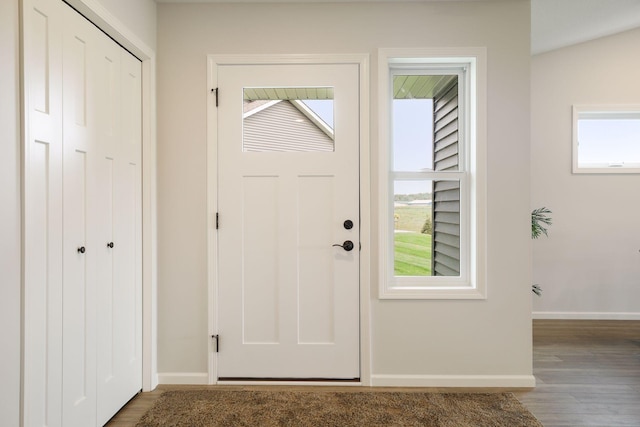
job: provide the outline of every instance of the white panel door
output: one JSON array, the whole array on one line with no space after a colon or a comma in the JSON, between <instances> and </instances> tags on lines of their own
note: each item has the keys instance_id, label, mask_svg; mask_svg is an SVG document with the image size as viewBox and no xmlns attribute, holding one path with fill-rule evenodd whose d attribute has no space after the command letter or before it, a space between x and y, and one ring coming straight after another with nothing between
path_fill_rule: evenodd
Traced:
<instances>
[{"instance_id":1,"label":"white panel door","mask_svg":"<svg viewBox=\"0 0 640 427\"><path fill-rule=\"evenodd\" d=\"M142 376L141 347L141 84L141 63L121 48L88 21L60 0L32 0L25 2L25 95L27 110L25 136L24 280L25 298L23 418L25 426L45 426L84 427L102 425L141 389Z\"/></svg>"},{"instance_id":2,"label":"white panel door","mask_svg":"<svg viewBox=\"0 0 640 427\"><path fill-rule=\"evenodd\" d=\"M97 317L96 327L97 353L97 401L98 425L103 425L106 421L102 414L102 408L117 404L116 395L118 378L116 374L117 342L118 332L113 326L118 317L117 274L117 264L114 259L116 254L120 249L120 242L114 242L116 206L119 154L118 150L119 134L121 129L120 106L121 61L119 48L107 40L101 40L100 50L103 54L99 56L95 69L98 86L98 97L102 101L98 104L96 119L96 137L99 142L96 164L100 197L97 201L99 207L95 218L99 225L99 237L92 251L96 251L100 260L97 266L96 282L98 303L96 307Z\"/></svg>"},{"instance_id":3,"label":"white panel door","mask_svg":"<svg viewBox=\"0 0 640 427\"><path fill-rule=\"evenodd\" d=\"M64 223L63 332L63 424L70 426L103 425L141 389L141 306L141 80L141 63L69 7L64 7L65 33L63 40L63 89L64 186L63 211Z\"/></svg>"},{"instance_id":4,"label":"white panel door","mask_svg":"<svg viewBox=\"0 0 640 427\"><path fill-rule=\"evenodd\" d=\"M356 64L218 65L219 106L218 113L218 201L220 226L218 232L218 329L219 333L218 376L220 380L247 379L356 379L360 377L359 352L359 70ZM321 108L300 100L331 97L332 110L322 118ZM351 241L354 248L333 246ZM345 221L352 221L353 227L345 226Z\"/></svg>"},{"instance_id":5,"label":"white panel door","mask_svg":"<svg viewBox=\"0 0 640 427\"><path fill-rule=\"evenodd\" d=\"M99 254L97 280L97 417L98 425L103 425L129 400L141 389L142 373L141 344L142 340L141 281L141 63L109 38L102 36L95 71L98 82L98 100L96 122L99 145L97 156L97 174L99 178L98 200L99 212L94 213L99 224L98 230L99 236L95 249Z\"/></svg>"},{"instance_id":6,"label":"white panel door","mask_svg":"<svg viewBox=\"0 0 640 427\"><path fill-rule=\"evenodd\" d=\"M35 0L30 4L24 4L23 15L25 26L24 48L25 56L25 104L29 125L25 128L24 165L24 206L23 217L24 237L23 241L24 255L24 361L23 418L25 426L41 426L60 427L62 420L61 388L62 376L62 250L62 121L61 78L62 25L59 7L46 0Z\"/></svg>"},{"instance_id":7,"label":"white panel door","mask_svg":"<svg viewBox=\"0 0 640 427\"><path fill-rule=\"evenodd\" d=\"M98 231L95 214L96 205L99 200L96 173L96 157L98 145L95 122L97 98L97 82L93 68L99 45L94 27L71 9L64 7L62 16L64 24L63 41L63 97L63 220L63 329L62 334L63 350L62 381L63 426L86 426L88 420L95 420L96 399L96 269L99 253L97 249Z\"/></svg>"}]
</instances>

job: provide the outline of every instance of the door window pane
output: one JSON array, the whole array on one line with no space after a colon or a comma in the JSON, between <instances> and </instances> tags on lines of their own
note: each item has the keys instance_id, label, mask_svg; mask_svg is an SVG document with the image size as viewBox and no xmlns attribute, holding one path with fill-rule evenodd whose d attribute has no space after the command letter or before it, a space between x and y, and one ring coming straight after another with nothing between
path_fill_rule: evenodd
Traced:
<instances>
[{"instance_id":1,"label":"door window pane","mask_svg":"<svg viewBox=\"0 0 640 427\"><path fill-rule=\"evenodd\" d=\"M309 88L243 88L243 152L303 152L334 151L334 104L332 87Z\"/></svg>"}]
</instances>

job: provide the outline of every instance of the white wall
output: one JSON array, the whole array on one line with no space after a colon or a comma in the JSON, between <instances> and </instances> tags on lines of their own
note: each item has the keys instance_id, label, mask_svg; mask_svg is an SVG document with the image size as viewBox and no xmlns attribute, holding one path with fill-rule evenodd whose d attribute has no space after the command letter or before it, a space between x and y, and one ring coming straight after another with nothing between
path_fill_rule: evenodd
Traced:
<instances>
[{"instance_id":1,"label":"white wall","mask_svg":"<svg viewBox=\"0 0 640 427\"><path fill-rule=\"evenodd\" d=\"M543 287L542 298L534 298L534 313L536 317L581 318L640 318L640 175L588 175L571 173L572 122L571 109L572 104L640 104L640 84L638 84L640 28L585 43L534 56L532 60L532 207L548 206L553 212L553 224L549 231L550 237L533 242L533 261L534 281Z\"/></svg>"},{"instance_id":2,"label":"white wall","mask_svg":"<svg viewBox=\"0 0 640 427\"><path fill-rule=\"evenodd\" d=\"M20 171L19 84L19 51L18 0L0 2L0 181L0 343L2 343L0 370L0 426L17 426L19 422L20 406L20 310L21 305L20 262L21 245L20 238Z\"/></svg>"},{"instance_id":3,"label":"white wall","mask_svg":"<svg viewBox=\"0 0 640 427\"><path fill-rule=\"evenodd\" d=\"M488 264L488 300L476 301L377 301L377 262L373 260L372 305L373 373L377 375L409 375L418 380L436 375L489 376L531 376L531 327L529 209L530 202L529 151L530 6L528 1L492 2L297 4L159 4L158 11L159 302L159 372L164 373L207 373L206 193L206 54L293 53L367 53L372 55L371 86L376 88L376 48L387 47L488 46ZM371 129L373 158L373 231L378 229L376 210L376 154L378 149L375 93L372 93Z\"/></svg>"},{"instance_id":4,"label":"white wall","mask_svg":"<svg viewBox=\"0 0 640 427\"><path fill-rule=\"evenodd\" d=\"M100 4L114 16L151 49L155 51L156 47L156 4L154 0L98 0ZM88 0L81 0L84 1L88 3Z\"/></svg>"}]
</instances>

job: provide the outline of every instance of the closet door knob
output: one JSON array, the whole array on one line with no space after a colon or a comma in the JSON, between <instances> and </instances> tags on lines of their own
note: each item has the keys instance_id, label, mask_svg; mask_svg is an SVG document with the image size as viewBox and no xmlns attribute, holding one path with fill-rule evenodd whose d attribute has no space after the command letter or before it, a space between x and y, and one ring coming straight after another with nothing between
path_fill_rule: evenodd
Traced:
<instances>
[{"instance_id":1,"label":"closet door knob","mask_svg":"<svg viewBox=\"0 0 640 427\"><path fill-rule=\"evenodd\" d=\"M114 247L114 243L113 242L109 242L108 244L107 242L107 247L112 248Z\"/></svg>"},{"instance_id":2,"label":"closet door knob","mask_svg":"<svg viewBox=\"0 0 640 427\"><path fill-rule=\"evenodd\" d=\"M79 253L84 254L86 250L84 246L82 246L78 248L77 251Z\"/></svg>"}]
</instances>

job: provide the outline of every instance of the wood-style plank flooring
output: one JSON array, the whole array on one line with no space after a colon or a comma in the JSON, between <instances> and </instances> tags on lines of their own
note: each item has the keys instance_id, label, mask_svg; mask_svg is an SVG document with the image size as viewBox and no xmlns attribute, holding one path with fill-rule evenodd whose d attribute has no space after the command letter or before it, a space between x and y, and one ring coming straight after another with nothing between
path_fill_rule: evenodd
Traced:
<instances>
[{"instance_id":1,"label":"wood-style plank flooring","mask_svg":"<svg viewBox=\"0 0 640 427\"><path fill-rule=\"evenodd\" d=\"M633 426L640 427L640 321L591 321L535 320L533 330L533 370L538 384L534 390L512 390L520 400L541 422L546 427L565 427L597 426L604 427ZM111 427L133 427L163 391L169 389L186 388L190 386L161 386L153 392L140 394L122 409L107 425ZM414 389L407 390L419 391L505 391L493 389Z\"/></svg>"},{"instance_id":2,"label":"wood-style plank flooring","mask_svg":"<svg viewBox=\"0 0 640 427\"><path fill-rule=\"evenodd\" d=\"M533 331L533 369L537 384L536 388L530 392L516 394L521 401L546 427L567 426L600 426L604 427L631 426L640 427L640 321L577 321L535 320Z\"/></svg>"}]
</instances>

